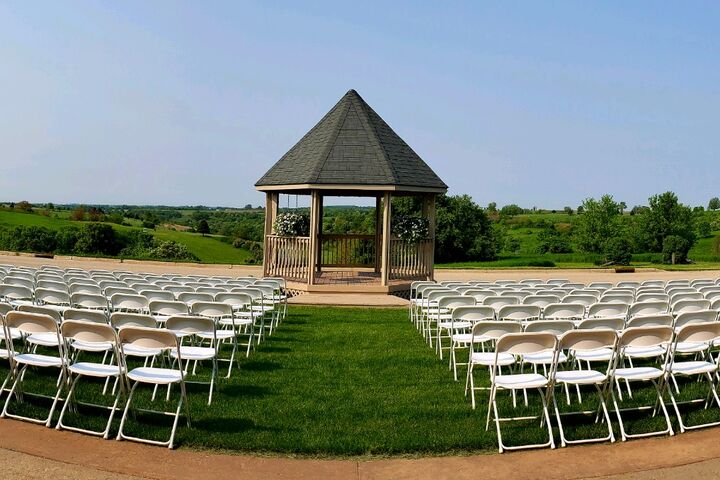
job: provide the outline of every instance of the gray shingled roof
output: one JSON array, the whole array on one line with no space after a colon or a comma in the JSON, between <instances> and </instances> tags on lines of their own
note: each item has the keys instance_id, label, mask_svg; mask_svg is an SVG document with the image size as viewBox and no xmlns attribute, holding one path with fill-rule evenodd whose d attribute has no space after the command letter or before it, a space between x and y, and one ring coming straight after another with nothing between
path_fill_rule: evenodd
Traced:
<instances>
[{"instance_id":1,"label":"gray shingled roof","mask_svg":"<svg viewBox=\"0 0 720 480\"><path fill-rule=\"evenodd\" d=\"M416 154L354 90L349 90L332 109L254 185L258 187L290 185L339 185L415 187L446 190L447 186L420 157Z\"/></svg>"}]
</instances>

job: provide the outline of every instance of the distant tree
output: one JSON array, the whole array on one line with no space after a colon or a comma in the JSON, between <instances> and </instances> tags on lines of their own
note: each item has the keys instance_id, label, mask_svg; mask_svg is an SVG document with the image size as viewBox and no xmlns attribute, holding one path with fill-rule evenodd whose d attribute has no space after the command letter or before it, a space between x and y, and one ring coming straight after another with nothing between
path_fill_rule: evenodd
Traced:
<instances>
[{"instance_id":1,"label":"distant tree","mask_svg":"<svg viewBox=\"0 0 720 480\"><path fill-rule=\"evenodd\" d=\"M563 208L565 214L569 215L573 215L574 211L573 211L572 207L567 206Z\"/></svg>"},{"instance_id":2,"label":"distant tree","mask_svg":"<svg viewBox=\"0 0 720 480\"><path fill-rule=\"evenodd\" d=\"M494 260L497 255L498 248L491 222L482 207L473 202L470 196L466 195L453 196L439 195L436 201L436 260L440 262L473 261Z\"/></svg>"},{"instance_id":3,"label":"distant tree","mask_svg":"<svg viewBox=\"0 0 720 480\"><path fill-rule=\"evenodd\" d=\"M711 211L719 210L720 208L720 198L716 197L713 197L709 202L708 206L708 210L713 210Z\"/></svg>"},{"instance_id":4,"label":"distant tree","mask_svg":"<svg viewBox=\"0 0 720 480\"><path fill-rule=\"evenodd\" d=\"M696 221L698 236L701 238L707 238L712 236L712 226L709 220L703 216L697 219Z\"/></svg>"},{"instance_id":5,"label":"distant tree","mask_svg":"<svg viewBox=\"0 0 720 480\"><path fill-rule=\"evenodd\" d=\"M673 192L667 192L649 198L649 208L643 210L639 218L637 243L646 250L652 252L675 253L682 257L686 256L688 251L695 244L695 228L693 214L689 207L679 203L678 198ZM676 237L667 242L667 237ZM684 243L677 239L683 239Z\"/></svg>"},{"instance_id":6,"label":"distant tree","mask_svg":"<svg viewBox=\"0 0 720 480\"><path fill-rule=\"evenodd\" d=\"M51 211L55 209L55 208L54 204L50 202L46 204L46 209Z\"/></svg>"},{"instance_id":7,"label":"distant tree","mask_svg":"<svg viewBox=\"0 0 720 480\"><path fill-rule=\"evenodd\" d=\"M524 211L522 208L515 204L512 204L504 206L500 209L500 215L506 217L511 217L522 214Z\"/></svg>"},{"instance_id":8,"label":"distant tree","mask_svg":"<svg viewBox=\"0 0 720 480\"><path fill-rule=\"evenodd\" d=\"M625 213L623 212L627 209L627 205L626 202L622 201L620 203L619 201L620 213L621 215Z\"/></svg>"},{"instance_id":9,"label":"distant tree","mask_svg":"<svg viewBox=\"0 0 720 480\"><path fill-rule=\"evenodd\" d=\"M80 205L79 205L71 212L70 219L76 221L81 221L85 220L86 210L84 206Z\"/></svg>"},{"instance_id":10,"label":"distant tree","mask_svg":"<svg viewBox=\"0 0 720 480\"><path fill-rule=\"evenodd\" d=\"M246 204L244 207L244 209L249 210L253 208L251 204Z\"/></svg>"},{"instance_id":11,"label":"distant tree","mask_svg":"<svg viewBox=\"0 0 720 480\"><path fill-rule=\"evenodd\" d=\"M572 248L569 234L560 230L553 225L548 225L539 232L538 237L538 242L537 251L542 254L549 253L568 253L572 252Z\"/></svg>"},{"instance_id":12,"label":"distant tree","mask_svg":"<svg viewBox=\"0 0 720 480\"><path fill-rule=\"evenodd\" d=\"M605 256L607 262L617 265L629 265L632 258L632 247L630 241L625 237L615 237L608 239L605 243Z\"/></svg>"},{"instance_id":13,"label":"distant tree","mask_svg":"<svg viewBox=\"0 0 720 480\"><path fill-rule=\"evenodd\" d=\"M210 233L210 229L207 220L203 219L198 222L198 224L196 228L197 232L202 234L203 236Z\"/></svg>"},{"instance_id":14,"label":"distant tree","mask_svg":"<svg viewBox=\"0 0 720 480\"><path fill-rule=\"evenodd\" d=\"M491 213L493 213L497 212L497 206L496 202L489 202L487 207L487 211Z\"/></svg>"},{"instance_id":15,"label":"distant tree","mask_svg":"<svg viewBox=\"0 0 720 480\"><path fill-rule=\"evenodd\" d=\"M104 212L100 209L96 207L91 207L87 212L87 214L89 221L96 222L103 221L104 219Z\"/></svg>"},{"instance_id":16,"label":"distant tree","mask_svg":"<svg viewBox=\"0 0 720 480\"><path fill-rule=\"evenodd\" d=\"M577 207L576 211L578 215L579 215L584 213L584 209L583 205L581 205Z\"/></svg>"},{"instance_id":17,"label":"distant tree","mask_svg":"<svg viewBox=\"0 0 720 480\"><path fill-rule=\"evenodd\" d=\"M603 253L605 249L605 242L611 238L622 236L623 232L620 215L620 207L611 195L605 195L599 200L589 198L583 202L583 209L585 213L575 221L574 240L579 251L591 253Z\"/></svg>"},{"instance_id":18,"label":"distant tree","mask_svg":"<svg viewBox=\"0 0 720 480\"><path fill-rule=\"evenodd\" d=\"M29 213L33 211L32 206L28 201L24 201L17 202L14 206L15 209L22 212Z\"/></svg>"}]
</instances>

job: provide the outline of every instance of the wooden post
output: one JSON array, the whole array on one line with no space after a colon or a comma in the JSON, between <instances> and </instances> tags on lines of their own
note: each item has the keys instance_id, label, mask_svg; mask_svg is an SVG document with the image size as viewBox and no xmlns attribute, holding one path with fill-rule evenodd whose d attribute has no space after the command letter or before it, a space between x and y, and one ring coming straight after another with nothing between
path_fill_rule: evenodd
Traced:
<instances>
[{"instance_id":1,"label":"wooden post","mask_svg":"<svg viewBox=\"0 0 720 480\"><path fill-rule=\"evenodd\" d=\"M318 220L321 198L319 192L314 189L311 193L310 226L310 243L308 263L308 285L312 285L315 283L318 248Z\"/></svg>"},{"instance_id":2,"label":"wooden post","mask_svg":"<svg viewBox=\"0 0 720 480\"><path fill-rule=\"evenodd\" d=\"M322 194L318 193L319 198L318 203L318 211L317 222L318 220L317 232L318 236L317 243L316 269L319 274L322 270L322 244L323 226L324 204L324 198Z\"/></svg>"},{"instance_id":3,"label":"wooden post","mask_svg":"<svg viewBox=\"0 0 720 480\"><path fill-rule=\"evenodd\" d=\"M385 192L383 199L384 203L383 214L383 230L382 253L381 278L381 285L386 287L389 283L390 275L390 250L391 228L391 196L390 192Z\"/></svg>"},{"instance_id":4,"label":"wooden post","mask_svg":"<svg viewBox=\"0 0 720 480\"><path fill-rule=\"evenodd\" d=\"M377 195L376 199L375 224L375 244L374 267L375 273L381 273L381 256L382 248L381 244L382 238L382 226L381 197Z\"/></svg>"},{"instance_id":5,"label":"wooden post","mask_svg":"<svg viewBox=\"0 0 720 480\"><path fill-rule=\"evenodd\" d=\"M434 280L434 258L435 236L436 221L435 200L435 194L429 194L423 197L423 207L422 212L423 216L429 220L429 229L430 241L428 246L426 246L425 260L429 270L427 280Z\"/></svg>"},{"instance_id":6,"label":"wooden post","mask_svg":"<svg viewBox=\"0 0 720 480\"><path fill-rule=\"evenodd\" d=\"M263 275L268 277L268 265L270 261L269 242L268 236L273 234L274 224L277 217L279 204L279 193L266 192L265 222L264 229L264 246L263 250L264 254L263 269Z\"/></svg>"}]
</instances>

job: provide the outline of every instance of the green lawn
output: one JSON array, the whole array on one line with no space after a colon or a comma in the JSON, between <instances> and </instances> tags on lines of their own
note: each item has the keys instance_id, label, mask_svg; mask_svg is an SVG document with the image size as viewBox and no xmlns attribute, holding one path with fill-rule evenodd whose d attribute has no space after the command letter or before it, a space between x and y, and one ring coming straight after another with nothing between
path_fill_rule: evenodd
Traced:
<instances>
[{"instance_id":1,"label":"green lawn","mask_svg":"<svg viewBox=\"0 0 720 480\"><path fill-rule=\"evenodd\" d=\"M440 361L408 320L405 309L372 309L292 306L289 316L276 333L247 359L243 359L241 369L229 380L220 380L212 406L206 406L207 386L191 385L189 389L193 426L187 429L182 422L176 439L182 448L222 450L236 452L340 457L360 455L410 455L491 452L497 448L494 427L485 432L486 392L478 395L479 408L473 411L463 392L463 382L454 382L446 362ZM169 432L169 419L139 413L129 424L131 432L161 437ZM542 432L534 420L504 426L504 435L509 443L542 440ZM68 418L69 423L96 427L100 425L100 417L97 411L81 406L78 413ZM583 420L578 428L577 417L567 417L567 434L602 433L602 427ZM538 411L537 395L532 395L529 410L521 405L513 412L509 395L503 394L501 406L503 414L524 415ZM28 375L29 392L42 385L46 393L53 393L54 375L38 377ZM100 399L101 384L84 383L79 390L80 400ZM632 432L657 426L659 419L630 421ZM149 401L149 392L142 392L138 405L149 407L166 407L163 400ZM633 402L649 401L651 389L635 388ZM583 408L594 409L597 405L596 395L584 390ZM717 409L692 414L704 418L720 416ZM481 369L477 382L488 384L488 375ZM697 394L697 383L680 384ZM36 399L33 408L43 403ZM562 395L561 409L566 409Z\"/></svg>"},{"instance_id":2,"label":"green lawn","mask_svg":"<svg viewBox=\"0 0 720 480\"><path fill-rule=\"evenodd\" d=\"M188 250L196 256L202 263L214 263L245 264L251 255L247 250L234 247L230 244L222 241L218 236L204 236L200 234L162 229L150 230L155 237L161 240L174 240L187 246ZM35 214L4 211L0 210L0 226L10 227L21 226L36 226L54 229L70 226L80 227L83 223ZM126 232L137 228L113 224L109 224L118 231Z\"/></svg>"}]
</instances>

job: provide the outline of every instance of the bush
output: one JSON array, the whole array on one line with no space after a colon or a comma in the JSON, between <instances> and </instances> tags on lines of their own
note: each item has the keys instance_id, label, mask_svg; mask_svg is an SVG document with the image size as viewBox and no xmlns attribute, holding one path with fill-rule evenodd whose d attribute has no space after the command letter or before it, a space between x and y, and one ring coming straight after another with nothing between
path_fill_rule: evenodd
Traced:
<instances>
[{"instance_id":1,"label":"bush","mask_svg":"<svg viewBox=\"0 0 720 480\"><path fill-rule=\"evenodd\" d=\"M537 248L538 253L544 254L551 253L571 253L572 251L569 235L557 229L553 226L550 226L543 229L538 235L539 244Z\"/></svg>"},{"instance_id":2,"label":"bush","mask_svg":"<svg viewBox=\"0 0 720 480\"><path fill-rule=\"evenodd\" d=\"M697 227L698 236L702 238L709 238L712 234L712 226L709 220L703 217L696 221Z\"/></svg>"},{"instance_id":3,"label":"bush","mask_svg":"<svg viewBox=\"0 0 720 480\"><path fill-rule=\"evenodd\" d=\"M148 256L152 258L164 260L198 260L196 256L191 253L184 244L181 244L175 241L161 241L153 248L148 251Z\"/></svg>"},{"instance_id":4,"label":"bush","mask_svg":"<svg viewBox=\"0 0 720 480\"><path fill-rule=\"evenodd\" d=\"M615 265L629 265L632 258L632 248L629 240L623 237L615 237L608 240L605 244L605 251L606 261Z\"/></svg>"},{"instance_id":5,"label":"bush","mask_svg":"<svg viewBox=\"0 0 720 480\"><path fill-rule=\"evenodd\" d=\"M691 246L689 241L682 237L675 235L671 235L666 237L665 238L663 244L663 259L664 263L687 263L687 256Z\"/></svg>"},{"instance_id":6,"label":"bush","mask_svg":"<svg viewBox=\"0 0 720 480\"><path fill-rule=\"evenodd\" d=\"M75 246L76 253L87 254L96 254L114 256L120 251L122 246L119 242L114 229L110 225L99 223L90 223L83 226L81 230Z\"/></svg>"},{"instance_id":7,"label":"bush","mask_svg":"<svg viewBox=\"0 0 720 480\"><path fill-rule=\"evenodd\" d=\"M518 253L521 248L521 243L516 237L508 236L504 242L503 251L510 253Z\"/></svg>"},{"instance_id":8,"label":"bush","mask_svg":"<svg viewBox=\"0 0 720 480\"><path fill-rule=\"evenodd\" d=\"M717 255L720 255L720 235L719 235L715 237L713 243L713 253Z\"/></svg>"}]
</instances>

